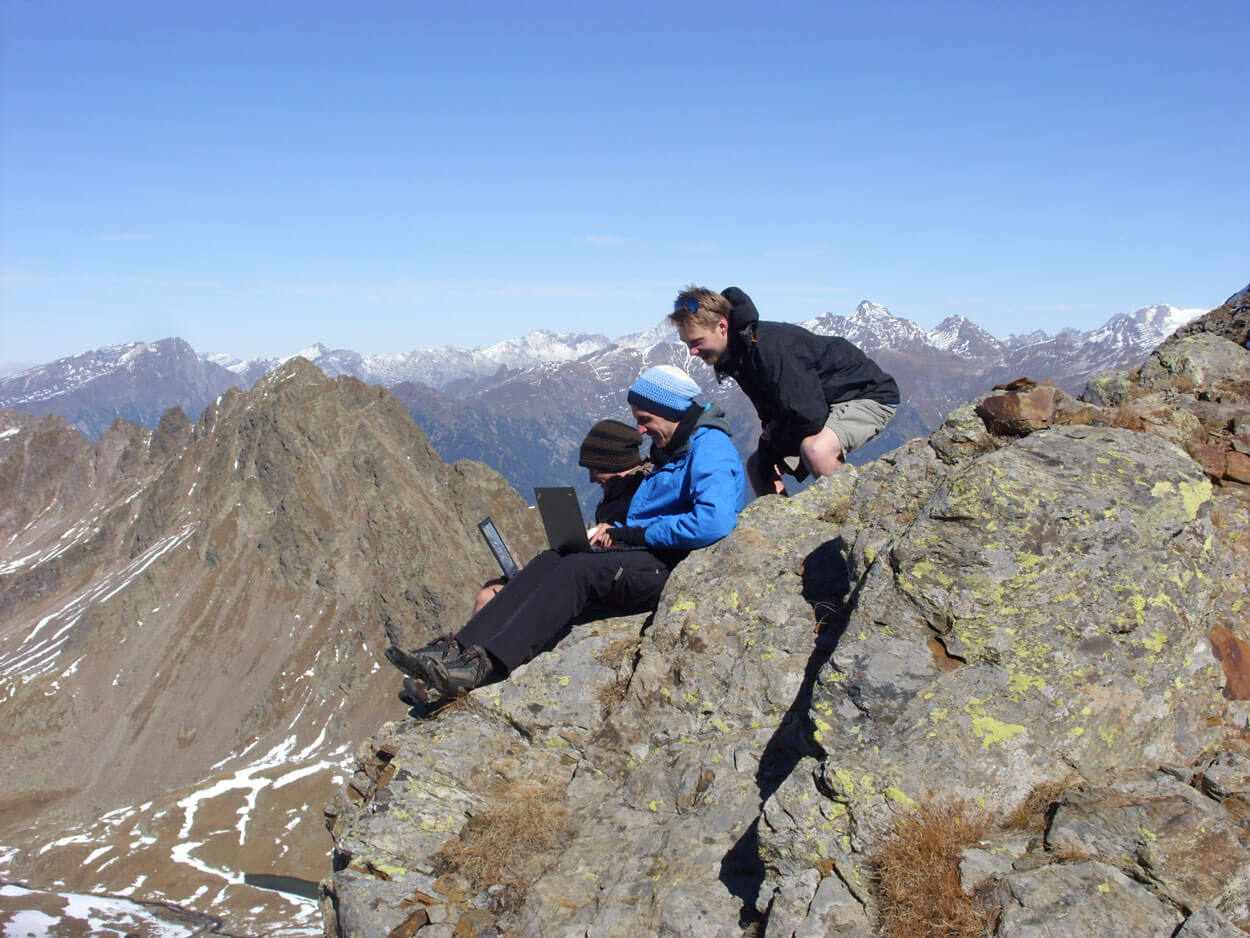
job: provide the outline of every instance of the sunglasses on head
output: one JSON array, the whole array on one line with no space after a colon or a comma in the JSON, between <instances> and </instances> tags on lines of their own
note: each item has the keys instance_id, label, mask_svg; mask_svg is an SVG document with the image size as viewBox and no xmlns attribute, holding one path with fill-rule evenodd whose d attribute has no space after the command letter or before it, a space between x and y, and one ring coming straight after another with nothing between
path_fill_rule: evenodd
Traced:
<instances>
[{"instance_id":1,"label":"sunglasses on head","mask_svg":"<svg viewBox=\"0 0 1250 938\"><path fill-rule=\"evenodd\" d=\"M693 297L677 298L674 304L674 312L685 310L691 313L697 312L699 305L698 300Z\"/></svg>"}]
</instances>

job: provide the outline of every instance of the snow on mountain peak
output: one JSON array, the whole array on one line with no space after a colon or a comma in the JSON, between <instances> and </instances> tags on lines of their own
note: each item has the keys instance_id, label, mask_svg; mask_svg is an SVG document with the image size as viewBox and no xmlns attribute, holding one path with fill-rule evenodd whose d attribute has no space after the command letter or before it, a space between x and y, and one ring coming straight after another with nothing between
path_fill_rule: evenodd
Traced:
<instances>
[{"instance_id":1,"label":"snow on mountain peak","mask_svg":"<svg viewBox=\"0 0 1250 938\"><path fill-rule=\"evenodd\" d=\"M1080 334L1082 341L1097 343L1110 341L1127 342L1148 347L1158 344L1168 337L1178 328L1207 311L1202 309L1179 308L1164 303L1139 309L1129 313L1115 315L1100 328Z\"/></svg>"},{"instance_id":2,"label":"snow on mountain peak","mask_svg":"<svg viewBox=\"0 0 1250 938\"><path fill-rule=\"evenodd\" d=\"M283 363L295 357L303 357L310 361L315 362L320 358L329 353L328 347L318 341L312 345L301 350L286 358L282 359Z\"/></svg>"},{"instance_id":3,"label":"snow on mountain peak","mask_svg":"<svg viewBox=\"0 0 1250 938\"><path fill-rule=\"evenodd\" d=\"M547 361L566 361L576 359L599 350L609 344L605 336L557 332L549 330L536 330L515 339L506 340L475 350L482 359L510 365L535 363Z\"/></svg>"},{"instance_id":4,"label":"snow on mountain peak","mask_svg":"<svg viewBox=\"0 0 1250 938\"><path fill-rule=\"evenodd\" d=\"M125 351L118 360L118 364L129 366L137 360L149 354L153 351L153 347L149 344L140 342L136 343Z\"/></svg>"},{"instance_id":5,"label":"snow on mountain peak","mask_svg":"<svg viewBox=\"0 0 1250 938\"><path fill-rule=\"evenodd\" d=\"M963 316L955 315L946 318L927 334L929 343L938 349L965 356L983 356L1000 354L1005 346L989 333Z\"/></svg>"},{"instance_id":6,"label":"snow on mountain peak","mask_svg":"<svg viewBox=\"0 0 1250 938\"><path fill-rule=\"evenodd\" d=\"M928 343L928 335L923 329L911 321L894 316L886 307L864 299L856 308L855 312L847 318L828 313L800 324L817 334L842 336L869 352L882 348Z\"/></svg>"},{"instance_id":7,"label":"snow on mountain peak","mask_svg":"<svg viewBox=\"0 0 1250 938\"><path fill-rule=\"evenodd\" d=\"M894 318L887 308L879 304L866 300L862 300L857 306L855 312L854 317L869 319L890 319Z\"/></svg>"},{"instance_id":8,"label":"snow on mountain peak","mask_svg":"<svg viewBox=\"0 0 1250 938\"><path fill-rule=\"evenodd\" d=\"M641 350L645 352L656 346L677 341L676 327L666 317L649 330L620 337L615 340L615 344L622 348Z\"/></svg>"}]
</instances>

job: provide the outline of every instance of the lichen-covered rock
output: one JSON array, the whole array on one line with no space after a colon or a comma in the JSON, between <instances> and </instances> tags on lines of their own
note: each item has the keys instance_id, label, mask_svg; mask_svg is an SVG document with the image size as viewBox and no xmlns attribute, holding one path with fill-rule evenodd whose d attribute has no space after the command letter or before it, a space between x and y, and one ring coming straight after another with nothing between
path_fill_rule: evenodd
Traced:
<instances>
[{"instance_id":1,"label":"lichen-covered rock","mask_svg":"<svg viewBox=\"0 0 1250 938\"><path fill-rule=\"evenodd\" d=\"M555 650L514 671L507 682L473 692L466 706L450 707L431 718L398 723L382 734L396 752L375 784L366 770L330 807L340 869L328 886L327 909L370 909L374 927L396 927L408 913L396 894L434 895L428 883L445 843L461 836L475 814L490 813L497 782L524 779L556 790L570 820L566 841L533 863L523 903L501 915L511 935L624 934L739 935L742 915L751 919L763 874L754 833L760 803L812 747L806 695L841 625L848 582L829 513L855 479L850 470L802 498L765 500L744 512L739 528L726 541L692 555L678 567L644 636L640 617L577 625ZM842 915L838 899L824 892L821 915L830 922L863 921L862 907ZM331 933L350 934L341 910ZM375 741L360 760L365 767L381 744Z\"/></svg>"},{"instance_id":2,"label":"lichen-covered rock","mask_svg":"<svg viewBox=\"0 0 1250 938\"><path fill-rule=\"evenodd\" d=\"M1082 402L1019 384L1012 402L958 408L929 440L914 440L868 466L838 472L791 498L761 498L744 512L736 532L678 566L653 617L579 625L557 648L437 716L396 724L362 753L360 771L329 811L340 870L326 886L331 934L408 934L436 938L453 918L461 931L529 936L867 936L880 927L876 856L900 815L938 801L964 802L988 818L984 839L965 848L956 877L998 906L997 936L1214 935L1250 924L1250 759L1243 737L1250 711L1250 502L1204 448L1236 445L1242 375L1250 356L1215 333L1171 340L1148 369L1122 373ZM493 882L471 882L447 864L523 779L553 791L566 815L558 837L519 861L502 855Z\"/></svg>"},{"instance_id":3,"label":"lichen-covered rock","mask_svg":"<svg viewBox=\"0 0 1250 938\"><path fill-rule=\"evenodd\" d=\"M1106 938L1113 935L1133 936L1137 938L1171 938L1182 919L1176 910L1153 896L1148 890L1113 867L1093 861L1068 865L1058 864L1008 876L1002 881L999 891L1002 912L996 931L997 938Z\"/></svg>"},{"instance_id":4,"label":"lichen-covered rock","mask_svg":"<svg viewBox=\"0 0 1250 938\"><path fill-rule=\"evenodd\" d=\"M1208 905L1235 907L1247 898L1239 874L1250 865L1250 850L1242 842L1246 833L1239 822L1216 801L1209 799L1168 773L1128 772L1108 787L1075 791L1066 795L1057 806L1045 836L1048 851L1097 857L1139 881L1150 885L1156 895L1178 908L1193 909Z\"/></svg>"},{"instance_id":5,"label":"lichen-covered rock","mask_svg":"<svg viewBox=\"0 0 1250 938\"><path fill-rule=\"evenodd\" d=\"M1227 733L1223 674L1208 637L1216 612L1215 598L1231 577L1244 592L1250 571L1233 569L1230 552L1211 520L1213 486L1190 458L1158 437L1114 428L1059 427L1021 439L953 468L861 581L848 625L812 694L814 738L827 754L790 776L765 807L760 837L770 855L770 881L790 892L806 871L826 863L871 907L871 853L899 811L943 794L1002 813L1023 801L1032 789L1076 771L1086 779L1111 779L1127 765L1190 764L1215 751Z\"/></svg>"},{"instance_id":6,"label":"lichen-covered rock","mask_svg":"<svg viewBox=\"0 0 1250 938\"><path fill-rule=\"evenodd\" d=\"M579 748L602 727L607 693L615 694L620 663L635 656L644 617L635 616L583 624L564 640L561 657L543 656L515 671L507 683L488 686L430 716L386 725L362 750L356 776L337 794L326 813L336 841L336 874L326 883L323 905L330 935L387 935L432 907L450 905L467 911L475 894L462 877L439 876L436 871L443 848L461 835L473 817L489 815L509 800L526 793L565 792L580 761ZM531 854L524 839L518 855L498 860L518 865L515 875L526 881L539 875L552 857Z\"/></svg>"},{"instance_id":7,"label":"lichen-covered rock","mask_svg":"<svg viewBox=\"0 0 1250 938\"><path fill-rule=\"evenodd\" d=\"M1178 337L1208 333L1220 336L1244 348L1250 343L1250 285L1234 294L1221 306L1178 329L1176 333Z\"/></svg>"},{"instance_id":8,"label":"lichen-covered rock","mask_svg":"<svg viewBox=\"0 0 1250 938\"><path fill-rule=\"evenodd\" d=\"M1242 938L1246 933L1234 925L1218 910L1210 906L1204 906L1191 915L1175 934L1173 938Z\"/></svg>"},{"instance_id":9,"label":"lichen-covered rock","mask_svg":"<svg viewBox=\"0 0 1250 938\"><path fill-rule=\"evenodd\" d=\"M1182 447L1214 481L1235 486L1246 486L1250 471L1245 460L1249 448L1240 429L1250 421L1250 356L1243 344L1227 340L1228 324L1205 329L1215 312L1192 323L1193 329L1183 329L1156 349L1138 369L1099 377L1088 384L1082 399L1106 410L1102 415L1082 415L1080 421L1127 427L1164 437Z\"/></svg>"}]
</instances>

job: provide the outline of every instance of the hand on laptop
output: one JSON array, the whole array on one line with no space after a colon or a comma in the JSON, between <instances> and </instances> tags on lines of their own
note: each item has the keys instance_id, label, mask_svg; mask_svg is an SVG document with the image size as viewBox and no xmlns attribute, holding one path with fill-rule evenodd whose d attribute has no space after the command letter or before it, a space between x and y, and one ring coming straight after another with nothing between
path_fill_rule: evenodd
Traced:
<instances>
[{"instance_id":1,"label":"hand on laptop","mask_svg":"<svg viewBox=\"0 0 1250 938\"><path fill-rule=\"evenodd\" d=\"M591 548L597 550L608 549L613 546L611 541L606 532L613 526L606 523L600 523L588 532L589 536L589 541Z\"/></svg>"}]
</instances>

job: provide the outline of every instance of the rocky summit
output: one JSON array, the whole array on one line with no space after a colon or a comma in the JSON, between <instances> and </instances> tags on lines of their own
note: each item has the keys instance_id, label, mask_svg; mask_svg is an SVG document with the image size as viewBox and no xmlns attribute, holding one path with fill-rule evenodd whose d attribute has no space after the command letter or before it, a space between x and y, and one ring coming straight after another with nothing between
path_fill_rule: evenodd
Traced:
<instances>
[{"instance_id":1,"label":"rocky summit","mask_svg":"<svg viewBox=\"0 0 1250 938\"><path fill-rule=\"evenodd\" d=\"M353 774L327 807L335 872L322 883L327 934L341 936L765 936L771 938L838 935L1233 936L1250 931L1250 491L1243 467L1250 450L1250 356L1243 295L1161 344L1141 368L1099 377L1080 398L1028 379L1009 382L956 409L935 432L860 468L849 467L793 497L756 500L731 535L678 566L654 615L592 621L501 682L440 710L399 712L361 746Z\"/></svg>"}]
</instances>

